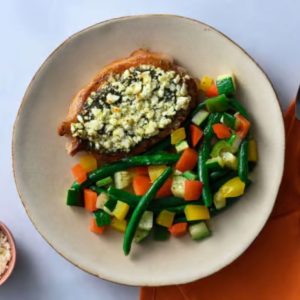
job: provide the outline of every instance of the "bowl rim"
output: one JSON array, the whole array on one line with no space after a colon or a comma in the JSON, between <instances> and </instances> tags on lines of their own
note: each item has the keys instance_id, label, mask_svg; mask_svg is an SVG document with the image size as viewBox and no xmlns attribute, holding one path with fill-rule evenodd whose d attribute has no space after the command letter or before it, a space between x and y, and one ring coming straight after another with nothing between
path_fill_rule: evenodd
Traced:
<instances>
[{"instance_id":1,"label":"bowl rim","mask_svg":"<svg viewBox=\"0 0 300 300\"><path fill-rule=\"evenodd\" d=\"M103 26L107 24L133 19L137 19L157 17L166 18L182 19L187 21L192 22L196 25L202 25L218 34L235 46L249 58L257 67L270 85L275 97L277 106L281 112L281 126L283 141L283 150L284 154L286 146L282 108L277 93L271 80L263 69L248 52L221 31L206 23L196 19L174 14L155 13L151 14L142 14L122 16L101 21L86 27L72 34L61 43L50 53L37 70L30 81L23 96L18 110L16 116L13 127L11 147L11 157L14 181L15 181L16 189L23 206L31 222L37 231L49 245L53 249L60 255L69 262L83 271L98 278L114 283L120 284L126 286L134 286L139 287L140 285L136 283L132 283L116 281L113 277L102 274L97 274L85 267L72 260L54 246L39 229L29 211L22 197L22 193L18 183L14 156L15 150L14 148L16 136L16 129L19 118L25 104L28 100L28 95L34 83L35 79L39 74L43 68L47 66L48 62L64 45L78 36L98 26ZM266 215L266 219L262 223L256 236L247 243L242 248L238 256L229 259L226 263L214 269L209 276L219 271L230 264L246 251L260 233L265 225L273 209L276 199L275 198ZM196 281L200 278L195 277L172 284L183 284ZM280 167L281 173L279 178L281 183L283 175L284 164L285 158L283 157ZM143 286L162 286L166 285L157 283L156 285L146 284ZM276 194L277 196L280 184L276 187Z\"/></svg>"},{"instance_id":2,"label":"bowl rim","mask_svg":"<svg viewBox=\"0 0 300 300\"><path fill-rule=\"evenodd\" d=\"M0 221L0 231L2 231L4 233L8 240L8 242L11 248L11 258L9 262L8 263L6 271L4 271L4 272L0 278L0 286L4 284L5 283L12 273L15 267L16 261L16 250L15 241L13 236L11 232L8 228L4 223Z\"/></svg>"}]
</instances>

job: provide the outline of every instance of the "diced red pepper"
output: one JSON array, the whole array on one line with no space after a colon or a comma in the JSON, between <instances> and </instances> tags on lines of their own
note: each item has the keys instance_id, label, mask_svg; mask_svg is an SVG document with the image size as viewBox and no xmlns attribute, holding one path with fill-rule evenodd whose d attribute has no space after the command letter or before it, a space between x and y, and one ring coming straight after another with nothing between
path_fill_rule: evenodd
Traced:
<instances>
[{"instance_id":1,"label":"diced red pepper","mask_svg":"<svg viewBox=\"0 0 300 300\"><path fill-rule=\"evenodd\" d=\"M201 196L202 190L203 185L201 181L195 180L186 180L185 183L184 199L187 201L199 200L200 196Z\"/></svg>"},{"instance_id":2,"label":"diced red pepper","mask_svg":"<svg viewBox=\"0 0 300 300\"><path fill-rule=\"evenodd\" d=\"M247 119L240 114L238 114L235 116L237 120L237 129L236 134L240 136L242 139L246 137L249 131L251 124Z\"/></svg>"},{"instance_id":3,"label":"diced red pepper","mask_svg":"<svg viewBox=\"0 0 300 300\"><path fill-rule=\"evenodd\" d=\"M170 233L174 236L179 237L184 235L187 231L187 225L189 225L185 222L181 222L183 223L178 223L174 224L168 229Z\"/></svg>"},{"instance_id":4,"label":"diced red pepper","mask_svg":"<svg viewBox=\"0 0 300 300\"><path fill-rule=\"evenodd\" d=\"M230 138L231 134L231 132L230 128L225 125L221 123L217 123L212 126L213 128L213 130L219 140L220 139Z\"/></svg>"},{"instance_id":5,"label":"diced red pepper","mask_svg":"<svg viewBox=\"0 0 300 300\"><path fill-rule=\"evenodd\" d=\"M175 168L180 171L183 172L190 170L191 170L196 166L198 158L197 152L193 149L192 148L188 148L183 151L183 152L177 163Z\"/></svg>"},{"instance_id":6,"label":"diced red pepper","mask_svg":"<svg viewBox=\"0 0 300 300\"><path fill-rule=\"evenodd\" d=\"M198 126L194 125L191 124L190 127L191 142L193 147L195 147L201 139L203 135L203 131Z\"/></svg>"}]
</instances>

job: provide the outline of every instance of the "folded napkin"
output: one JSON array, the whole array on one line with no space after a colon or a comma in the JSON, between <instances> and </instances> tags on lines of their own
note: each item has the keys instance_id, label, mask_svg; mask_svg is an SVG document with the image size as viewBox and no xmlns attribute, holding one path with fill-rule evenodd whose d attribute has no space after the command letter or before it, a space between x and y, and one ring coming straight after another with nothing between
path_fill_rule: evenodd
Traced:
<instances>
[{"instance_id":1,"label":"folded napkin","mask_svg":"<svg viewBox=\"0 0 300 300\"><path fill-rule=\"evenodd\" d=\"M293 101L285 115L286 147L285 168L282 182L273 212L265 227L250 247L234 262L220 271L210 276L192 283L182 285L161 287L142 287L140 295L140 300L248 300L300 300L300 294L300 121L295 119L295 103Z\"/></svg>"}]
</instances>

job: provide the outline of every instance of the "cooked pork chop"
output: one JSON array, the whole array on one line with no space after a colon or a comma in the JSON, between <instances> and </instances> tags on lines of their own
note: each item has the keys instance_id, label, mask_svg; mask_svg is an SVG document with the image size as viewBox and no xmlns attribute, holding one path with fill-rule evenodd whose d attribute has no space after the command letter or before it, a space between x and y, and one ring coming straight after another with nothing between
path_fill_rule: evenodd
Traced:
<instances>
[{"instance_id":1,"label":"cooked pork chop","mask_svg":"<svg viewBox=\"0 0 300 300\"><path fill-rule=\"evenodd\" d=\"M79 91L72 100L66 119L62 122L58 129L59 135L69 137L66 148L69 154L73 155L82 150L91 152L104 162L112 162L129 155L139 154L147 150L170 134L172 130L178 128L185 120L191 109L197 104L197 87L194 79L190 77L183 68L175 64L172 58L164 54L151 52L147 50L141 49L132 53L129 57L115 61L103 68L88 85Z\"/></svg>"}]
</instances>

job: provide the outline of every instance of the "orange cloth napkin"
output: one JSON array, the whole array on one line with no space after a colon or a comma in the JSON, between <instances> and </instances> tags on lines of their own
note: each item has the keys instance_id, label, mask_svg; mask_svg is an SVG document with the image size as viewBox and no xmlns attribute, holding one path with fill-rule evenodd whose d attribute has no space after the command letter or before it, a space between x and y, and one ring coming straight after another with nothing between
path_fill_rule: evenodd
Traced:
<instances>
[{"instance_id":1,"label":"orange cloth napkin","mask_svg":"<svg viewBox=\"0 0 300 300\"><path fill-rule=\"evenodd\" d=\"M295 119L295 102L293 102L285 115L286 145L286 151L284 175L274 209L269 220L260 234L246 252L231 264L220 271L210 276L192 283L182 285L161 287L145 287L141 289L140 300L249 300L300 300L300 121Z\"/></svg>"}]
</instances>

